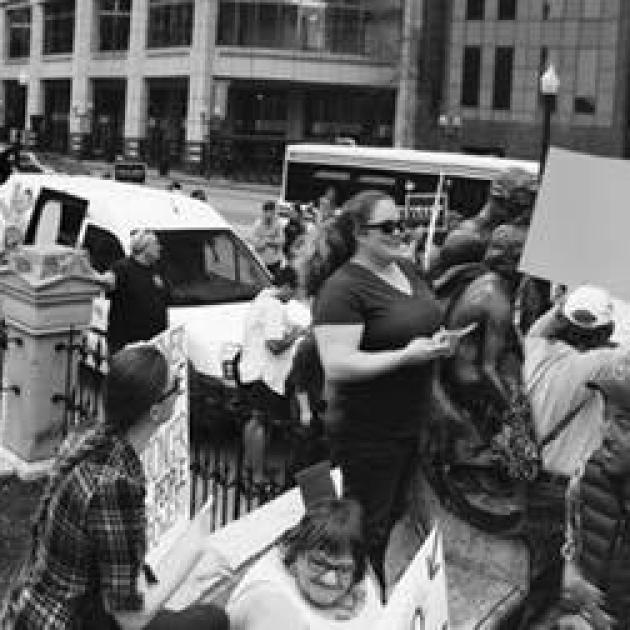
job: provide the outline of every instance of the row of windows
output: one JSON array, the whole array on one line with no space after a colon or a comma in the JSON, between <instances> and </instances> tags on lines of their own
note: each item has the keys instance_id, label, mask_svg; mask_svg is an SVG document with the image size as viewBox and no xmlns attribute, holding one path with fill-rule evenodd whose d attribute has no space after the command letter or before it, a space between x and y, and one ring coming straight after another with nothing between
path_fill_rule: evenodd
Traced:
<instances>
[{"instance_id":1,"label":"row of windows","mask_svg":"<svg viewBox=\"0 0 630 630\"><path fill-rule=\"evenodd\" d=\"M592 19L601 17L602 9L602 0L545 0L542 4L542 20L562 18L566 16L567 2L576 3L581 2L581 15L583 18ZM484 20L486 16L486 0L466 0L466 11L465 15L467 20ZM498 0L497 15L497 20L515 20L517 17L517 0Z\"/></svg>"},{"instance_id":2,"label":"row of windows","mask_svg":"<svg viewBox=\"0 0 630 630\"><path fill-rule=\"evenodd\" d=\"M574 112L580 114L595 114L597 97L597 71L599 59L599 49L583 49L577 51L576 81L574 103ZM495 50L492 108L496 110L509 110L511 106L514 58L514 47L498 46ZM465 46L463 58L461 103L463 107L479 107L480 103L481 71L481 46ZM540 70L546 67L549 56L548 48L542 47L540 57Z\"/></svg>"},{"instance_id":3,"label":"row of windows","mask_svg":"<svg viewBox=\"0 0 630 630\"><path fill-rule=\"evenodd\" d=\"M194 0L150 0L147 33L147 47L191 46L194 18ZM97 50L102 51L128 51L129 45L132 0L95 0L95 7L98 37ZM43 6L43 54L66 54L73 53L76 0L56 0L45 2ZM7 10L7 51L9 58L21 58L30 56L32 14L30 6Z\"/></svg>"}]
</instances>

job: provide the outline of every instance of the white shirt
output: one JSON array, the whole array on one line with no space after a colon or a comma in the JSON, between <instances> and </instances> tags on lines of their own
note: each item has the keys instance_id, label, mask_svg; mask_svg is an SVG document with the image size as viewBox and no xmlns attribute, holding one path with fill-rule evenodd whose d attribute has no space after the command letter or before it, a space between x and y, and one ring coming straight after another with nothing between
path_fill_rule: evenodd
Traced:
<instances>
[{"instance_id":1,"label":"white shirt","mask_svg":"<svg viewBox=\"0 0 630 630\"><path fill-rule=\"evenodd\" d=\"M280 395L285 395L285 381L291 368L295 347L295 343L281 354L273 354L269 349L266 342L272 340L281 340L290 330L292 326L289 320L287 306L275 297L275 288L268 288L262 290L251 304L246 318L241 359L239 366L240 379L244 383L251 383L261 379L269 388Z\"/></svg>"},{"instance_id":2,"label":"white shirt","mask_svg":"<svg viewBox=\"0 0 630 630\"><path fill-rule=\"evenodd\" d=\"M278 548L274 547L257 561L242 579L232 594L227 604L226 610L230 618L230 628L238 630L368 630L375 627L382 613L382 607L379 601L374 580L368 571L363 582L366 593L366 599L361 609L353 618L345 620L337 620L324 616L314 607L308 604L300 592L293 577L283 564Z\"/></svg>"},{"instance_id":3,"label":"white shirt","mask_svg":"<svg viewBox=\"0 0 630 630\"><path fill-rule=\"evenodd\" d=\"M614 357L615 349L604 348L580 352L563 342L534 336L525 338L525 356L523 366L524 387L531 405L536 438L540 442L573 410L584 400L587 400L564 430L542 450L543 468L550 472L570 476L602 444L604 419L604 405L602 397L598 392L586 387L586 383L596 375L600 368Z\"/></svg>"}]
</instances>

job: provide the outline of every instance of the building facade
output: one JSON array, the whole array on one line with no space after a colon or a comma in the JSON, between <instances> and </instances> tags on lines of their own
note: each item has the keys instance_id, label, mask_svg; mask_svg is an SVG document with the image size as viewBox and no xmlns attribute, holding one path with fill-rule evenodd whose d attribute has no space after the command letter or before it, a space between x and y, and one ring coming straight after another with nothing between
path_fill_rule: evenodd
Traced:
<instances>
[{"instance_id":1,"label":"building facade","mask_svg":"<svg viewBox=\"0 0 630 630\"><path fill-rule=\"evenodd\" d=\"M630 33L630 4L625 0L452 0L449 21L449 36L446 44L448 61L442 114L441 145L482 153L493 153L535 159L540 154L543 110L539 90L539 79L548 64L553 64L560 82L551 126L551 144L600 155L630 157L629 134L630 109L628 95L629 84L628 37Z\"/></svg>"},{"instance_id":2,"label":"building facade","mask_svg":"<svg viewBox=\"0 0 630 630\"><path fill-rule=\"evenodd\" d=\"M7 137L11 129L25 129L32 141L55 150L99 157L119 154L198 164L210 137L230 138L232 150L240 139L247 139L249 152L294 140L322 140L349 135L361 143L392 144L400 84L408 80L400 71L403 0L6 0L0 4L0 128ZM413 6L422 6L422 0L413 0Z\"/></svg>"}]
</instances>

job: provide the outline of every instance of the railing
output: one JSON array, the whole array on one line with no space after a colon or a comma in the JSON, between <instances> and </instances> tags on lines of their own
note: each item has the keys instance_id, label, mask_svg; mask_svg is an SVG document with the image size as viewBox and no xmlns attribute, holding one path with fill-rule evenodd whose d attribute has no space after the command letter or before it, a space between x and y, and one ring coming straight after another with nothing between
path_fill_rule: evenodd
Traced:
<instances>
[{"instance_id":1,"label":"railing","mask_svg":"<svg viewBox=\"0 0 630 630\"><path fill-rule=\"evenodd\" d=\"M189 381L191 500L191 515L195 514L211 496L212 529L217 529L277 496L294 485L293 474L300 466L308 464L300 456L310 437L288 420L273 424L270 428L262 475L254 475L253 468L246 463L243 450L242 428L249 417L249 410L238 389L228 387L217 379L199 374L191 368ZM92 336L89 343L84 334L71 330L66 341L57 344L54 351L67 353L67 368L64 392L55 393L54 401L65 406L63 435L102 418L105 376L107 372L108 359L101 349L105 346Z\"/></svg>"}]
</instances>

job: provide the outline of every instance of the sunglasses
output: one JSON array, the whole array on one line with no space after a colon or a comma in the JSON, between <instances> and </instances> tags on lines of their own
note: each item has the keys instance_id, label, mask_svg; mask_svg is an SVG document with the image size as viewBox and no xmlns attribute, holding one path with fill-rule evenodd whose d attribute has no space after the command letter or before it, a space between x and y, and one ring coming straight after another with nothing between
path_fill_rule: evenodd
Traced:
<instances>
[{"instance_id":1,"label":"sunglasses","mask_svg":"<svg viewBox=\"0 0 630 630\"><path fill-rule=\"evenodd\" d=\"M406 231L406 222L403 220L390 220L374 223L368 223L363 226L367 229L376 229L380 230L382 234L388 235L392 235L395 231L402 232Z\"/></svg>"},{"instance_id":2,"label":"sunglasses","mask_svg":"<svg viewBox=\"0 0 630 630\"><path fill-rule=\"evenodd\" d=\"M163 402L172 396L180 393L180 378L176 377L171 387L160 395L155 402L155 404L159 404Z\"/></svg>"}]
</instances>

